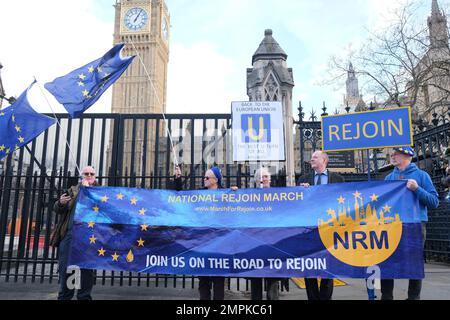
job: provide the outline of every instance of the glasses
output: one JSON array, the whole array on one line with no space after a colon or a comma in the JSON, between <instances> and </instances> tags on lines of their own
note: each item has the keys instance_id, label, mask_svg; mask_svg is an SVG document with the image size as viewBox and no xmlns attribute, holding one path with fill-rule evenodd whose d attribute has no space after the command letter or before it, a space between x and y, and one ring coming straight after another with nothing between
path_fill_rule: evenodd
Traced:
<instances>
[{"instance_id":1,"label":"glasses","mask_svg":"<svg viewBox=\"0 0 450 320\"><path fill-rule=\"evenodd\" d=\"M90 172L86 172L82 175L87 176L95 176L95 173Z\"/></svg>"}]
</instances>

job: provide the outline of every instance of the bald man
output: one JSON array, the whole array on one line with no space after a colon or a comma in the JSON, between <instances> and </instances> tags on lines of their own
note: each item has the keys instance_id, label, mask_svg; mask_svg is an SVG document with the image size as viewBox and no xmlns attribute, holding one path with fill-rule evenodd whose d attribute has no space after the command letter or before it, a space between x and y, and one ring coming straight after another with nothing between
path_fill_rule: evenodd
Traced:
<instances>
[{"instance_id":1,"label":"bald man","mask_svg":"<svg viewBox=\"0 0 450 320\"><path fill-rule=\"evenodd\" d=\"M332 172L327 169L329 159L327 154L319 150L314 152L311 158L310 162L313 172L307 175L301 176L297 182L297 185L306 187L334 183L340 183L344 182L344 178L340 175ZM314 278L305 278L305 282L308 300L331 300L333 291L333 279L322 279L319 288L318 284L318 280Z\"/></svg>"}]
</instances>

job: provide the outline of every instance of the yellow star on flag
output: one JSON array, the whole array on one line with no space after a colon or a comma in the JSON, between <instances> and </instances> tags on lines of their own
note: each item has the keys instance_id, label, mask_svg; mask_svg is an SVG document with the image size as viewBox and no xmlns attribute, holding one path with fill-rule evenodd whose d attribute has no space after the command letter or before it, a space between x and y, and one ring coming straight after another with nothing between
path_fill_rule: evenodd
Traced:
<instances>
[{"instance_id":1,"label":"yellow star on flag","mask_svg":"<svg viewBox=\"0 0 450 320\"><path fill-rule=\"evenodd\" d=\"M361 199L361 195L363 195L357 191L354 193L352 194L357 198Z\"/></svg>"},{"instance_id":2,"label":"yellow star on flag","mask_svg":"<svg viewBox=\"0 0 450 320\"><path fill-rule=\"evenodd\" d=\"M90 240L90 244L95 244L95 243L97 239L93 234L89 239Z\"/></svg>"},{"instance_id":3,"label":"yellow star on flag","mask_svg":"<svg viewBox=\"0 0 450 320\"><path fill-rule=\"evenodd\" d=\"M86 78L86 77L83 73L79 75L79 78L84 81Z\"/></svg>"},{"instance_id":4,"label":"yellow star on flag","mask_svg":"<svg viewBox=\"0 0 450 320\"><path fill-rule=\"evenodd\" d=\"M15 145L15 150L17 150L21 148L17 145Z\"/></svg>"},{"instance_id":5,"label":"yellow star on flag","mask_svg":"<svg viewBox=\"0 0 450 320\"><path fill-rule=\"evenodd\" d=\"M115 252L114 255L110 255L112 256L112 261L118 261L118 258L121 256L116 254L118 253Z\"/></svg>"},{"instance_id":6,"label":"yellow star on flag","mask_svg":"<svg viewBox=\"0 0 450 320\"><path fill-rule=\"evenodd\" d=\"M82 92L82 93L84 97L88 97L89 95L89 91L85 90L83 91Z\"/></svg>"},{"instance_id":7,"label":"yellow star on flag","mask_svg":"<svg viewBox=\"0 0 450 320\"><path fill-rule=\"evenodd\" d=\"M95 70L93 66L90 66L88 69L89 74L90 73L93 73L94 71Z\"/></svg>"},{"instance_id":8,"label":"yellow star on flag","mask_svg":"<svg viewBox=\"0 0 450 320\"><path fill-rule=\"evenodd\" d=\"M99 207L98 206L94 206L96 207L93 207L93 211L96 213L100 212L99 211Z\"/></svg>"},{"instance_id":9,"label":"yellow star on flag","mask_svg":"<svg viewBox=\"0 0 450 320\"><path fill-rule=\"evenodd\" d=\"M378 196L374 194L371 196L371 201L378 201Z\"/></svg>"},{"instance_id":10,"label":"yellow star on flag","mask_svg":"<svg viewBox=\"0 0 450 320\"><path fill-rule=\"evenodd\" d=\"M342 195L337 199L339 203L340 204L344 204L345 202L345 198L342 197Z\"/></svg>"},{"instance_id":11,"label":"yellow star on flag","mask_svg":"<svg viewBox=\"0 0 450 320\"><path fill-rule=\"evenodd\" d=\"M138 247L144 247L144 242L145 242L141 237L138 241L137 239L138 245Z\"/></svg>"},{"instance_id":12,"label":"yellow star on flag","mask_svg":"<svg viewBox=\"0 0 450 320\"><path fill-rule=\"evenodd\" d=\"M5 115L2 111L0 114L0 116L4 116Z\"/></svg>"},{"instance_id":13,"label":"yellow star on flag","mask_svg":"<svg viewBox=\"0 0 450 320\"><path fill-rule=\"evenodd\" d=\"M101 199L102 202L107 202L109 198L105 195L105 197L104 195Z\"/></svg>"},{"instance_id":14,"label":"yellow star on flag","mask_svg":"<svg viewBox=\"0 0 450 320\"><path fill-rule=\"evenodd\" d=\"M21 127L17 125L16 124L15 129L17 132L21 132Z\"/></svg>"},{"instance_id":15,"label":"yellow star on flag","mask_svg":"<svg viewBox=\"0 0 450 320\"><path fill-rule=\"evenodd\" d=\"M6 150L5 149L5 145L1 145L0 147L0 151Z\"/></svg>"},{"instance_id":16,"label":"yellow star on flag","mask_svg":"<svg viewBox=\"0 0 450 320\"><path fill-rule=\"evenodd\" d=\"M94 228L95 222L91 221L89 222L88 223L88 228Z\"/></svg>"},{"instance_id":17,"label":"yellow star on flag","mask_svg":"<svg viewBox=\"0 0 450 320\"><path fill-rule=\"evenodd\" d=\"M99 256L105 256L106 249L105 251L103 248L102 246L102 248L98 250Z\"/></svg>"},{"instance_id":18,"label":"yellow star on flag","mask_svg":"<svg viewBox=\"0 0 450 320\"><path fill-rule=\"evenodd\" d=\"M139 227L141 227L141 231L148 231L148 225L144 224Z\"/></svg>"},{"instance_id":19,"label":"yellow star on flag","mask_svg":"<svg viewBox=\"0 0 450 320\"><path fill-rule=\"evenodd\" d=\"M21 136L20 135L18 139L20 143L23 143L25 139Z\"/></svg>"},{"instance_id":20,"label":"yellow star on flag","mask_svg":"<svg viewBox=\"0 0 450 320\"><path fill-rule=\"evenodd\" d=\"M386 204L383 208L384 212L390 212L390 211L392 207L391 207Z\"/></svg>"},{"instance_id":21,"label":"yellow star on flag","mask_svg":"<svg viewBox=\"0 0 450 320\"><path fill-rule=\"evenodd\" d=\"M137 198L133 197L131 200L131 204L134 205L136 205L138 200Z\"/></svg>"},{"instance_id":22,"label":"yellow star on flag","mask_svg":"<svg viewBox=\"0 0 450 320\"><path fill-rule=\"evenodd\" d=\"M142 208L143 209L139 210L139 214L143 216L145 215L146 209Z\"/></svg>"},{"instance_id":23,"label":"yellow star on flag","mask_svg":"<svg viewBox=\"0 0 450 320\"><path fill-rule=\"evenodd\" d=\"M119 200L123 200L124 196L122 193L120 193L115 197Z\"/></svg>"},{"instance_id":24,"label":"yellow star on flag","mask_svg":"<svg viewBox=\"0 0 450 320\"><path fill-rule=\"evenodd\" d=\"M99 65L97 68L98 73L102 72L102 69Z\"/></svg>"},{"instance_id":25,"label":"yellow star on flag","mask_svg":"<svg viewBox=\"0 0 450 320\"><path fill-rule=\"evenodd\" d=\"M12 119L12 121L15 122L15 116L13 114Z\"/></svg>"},{"instance_id":26,"label":"yellow star on flag","mask_svg":"<svg viewBox=\"0 0 450 320\"><path fill-rule=\"evenodd\" d=\"M6 149L5 153L8 154L10 153L10 148Z\"/></svg>"},{"instance_id":27,"label":"yellow star on flag","mask_svg":"<svg viewBox=\"0 0 450 320\"><path fill-rule=\"evenodd\" d=\"M79 83L78 81L78 86L84 86L84 84L81 80Z\"/></svg>"}]
</instances>

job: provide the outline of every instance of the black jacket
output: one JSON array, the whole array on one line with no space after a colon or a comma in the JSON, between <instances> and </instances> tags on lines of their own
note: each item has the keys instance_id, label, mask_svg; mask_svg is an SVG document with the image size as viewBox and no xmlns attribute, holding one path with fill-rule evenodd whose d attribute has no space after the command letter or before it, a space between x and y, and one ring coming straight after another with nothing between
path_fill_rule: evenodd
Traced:
<instances>
[{"instance_id":1,"label":"black jacket","mask_svg":"<svg viewBox=\"0 0 450 320\"><path fill-rule=\"evenodd\" d=\"M329 184L334 183L341 183L345 182L345 178L337 173L332 172L328 169L328 182ZM308 183L312 186L314 185L314 181L315 171L311 173L306 175L300 176L298 180L297 181L297 185L299 185L302 183Z\"/></svg>"},{"instance_id":2,"label":"black jacket","mask_svg":"<svg viewBox=\"0 0 450 320\"><path fill-rule=\"evenodd\" d=\"M181 177L177 177L179 178L174 178L173 181L172 187L170 189L178 191L181 191L183 188L182 180Z\"/></svg>"},{"instance_id":3,"label":"black jacket","mask_svg":"<svg viewBox=\"0 0 450 320\"><path fill-rule=\"evenodd\" d=\"M80 188L81 183L73 186L68 189L68 195L72 198L67 204L63 205L59 202L59 198L54 204L53 209L55 213L59 216L58 222L55 228L52 232L50 240L50 245L54 247L58 247L61 240L66 236L71 217L71 216L75 214L75 206ZM93 186L99 186L96 180Z\"/></svg>"}]
</instances>

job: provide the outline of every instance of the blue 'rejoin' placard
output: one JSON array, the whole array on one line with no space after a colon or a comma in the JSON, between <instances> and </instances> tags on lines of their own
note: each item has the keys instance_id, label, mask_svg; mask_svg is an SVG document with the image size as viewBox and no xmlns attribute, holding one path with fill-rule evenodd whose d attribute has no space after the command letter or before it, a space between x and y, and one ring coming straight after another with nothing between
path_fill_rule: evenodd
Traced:
<instances>
[{"instance_id":1,"label":"blue 'rejoin' placard","mask_svg":"<svg viewBox=\"0 0 450 320\"><path fill-rule=\"evenodd\" d=\"M413 146L413 140L410 107L403 107L401 108L380 110L357 113L353 113L344 115L328 116L322 117L323 147L323 151L342 151L364 149L386 148L404 146Z\"/></svg>"}]
</instances>

